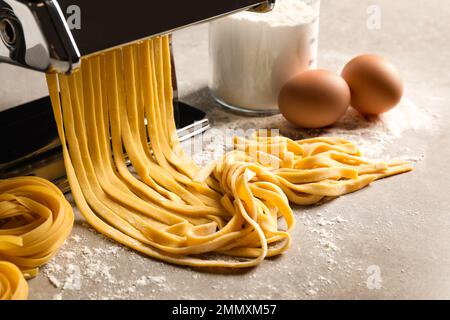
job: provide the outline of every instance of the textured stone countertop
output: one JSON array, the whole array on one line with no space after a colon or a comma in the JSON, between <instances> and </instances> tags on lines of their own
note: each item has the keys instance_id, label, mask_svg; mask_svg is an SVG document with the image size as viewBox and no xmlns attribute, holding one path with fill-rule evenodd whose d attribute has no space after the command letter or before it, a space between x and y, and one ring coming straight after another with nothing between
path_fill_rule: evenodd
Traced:
<instances>
[{"instance_id":1,"label":"textured stone countertop","mask_svg":"<svg viewBox=\"0 0 450 320\"><path fill-rule=\"evenodd\" d=\"M413 162L416 168L414 172L377 182L361 191L318 206L304 208L294 207L298 224L293 233L294 243L287 253L276 259L267 260L255 269L224 274L206 273L161 263L117 245L92 231L78 215L73 233L59 254L30 284L30 298L35 299L128 299L170 299L174 298L247 299L347 298L354 299L401 298L450 298L450 178L448 170L450 155L450 109L448 103L450 96L450 6L446 0L421 1L417 0L376 0L382 11L381 30L369 30L366 25L368 8L374 1L322 0L319 66L338 72L351 57L366 52L378 53L390 59L402 73L406 86L406 97L398 108L380 119L365 120L352 112L336 126L325 131L294 131L278 116L267 118L245 118L224 111L215 104L207 91L208 69L208 40L207 26L196 26L177 33L174 37L181 98L207 112L214 131L235 128L278 127L282 133L297 137L332 134L344 136L360 144L367 153L379 157L405 157ZM0 106L23 99L23 90L17 90L11 99L12 86L26 87L27 95L37 97L45 90L41 75L20 74L12 67L0 66L2 84Z\"/></svg>"}]
</instances>

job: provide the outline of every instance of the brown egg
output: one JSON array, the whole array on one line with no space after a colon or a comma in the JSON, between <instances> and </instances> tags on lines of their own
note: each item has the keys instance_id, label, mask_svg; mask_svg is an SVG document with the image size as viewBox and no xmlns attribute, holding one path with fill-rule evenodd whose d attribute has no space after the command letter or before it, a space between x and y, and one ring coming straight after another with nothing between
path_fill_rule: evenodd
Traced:
<instances>
[{"instance_id":1,"label":"brown egg","mask_svg":"<svg viewBox=\"0 0 450 320\"><path fill-rule=\"evenodd\" d=\"M285 84L280 93L279 98L279 105L280 111L288 121L296 126L307 128L319 128L328 126L333 124L341 118L348 108L350 104L350 90L346 82L340 76L325 70L308 70L297 75L292 78Z\"/></svg>"},{"instance_id":2,"label":"brown egg","mask_svg":"<svg viewBox=\"0 0 450 320\"><path fill-rule=\"evenodd\" d=\"M403 93L403 84L399 74L395 67L389 62L383 58L375 55L361 55L350 61L345 67L342 73L342 77L346 80L351 90L352 97L351 100L351 105L363 114L376 115L386 112L395 107L401 100Z\"/></svg>"}]
</instances>

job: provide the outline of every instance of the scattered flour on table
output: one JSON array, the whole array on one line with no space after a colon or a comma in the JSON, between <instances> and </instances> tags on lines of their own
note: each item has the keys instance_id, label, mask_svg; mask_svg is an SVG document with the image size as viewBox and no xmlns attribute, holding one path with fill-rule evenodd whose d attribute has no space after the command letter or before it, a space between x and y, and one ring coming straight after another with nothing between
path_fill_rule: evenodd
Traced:
<instances>
[{"instance_id":1,"label":"scattered flour on table","mask_svg":"<svg viewBox=\"0 0 450 320\"><path fill-rule=\"evenodd\" d=\"M303 226L299 228L305 236L300 246L294 246L284 255L279 259L287 259L289 262L267 260L265 264L252 271L250 275L245 275L245 281L252 290L240 293L238 299L248 300L255 299L314 299L320 297L327 296L342 281L353 281L355 274L363 274L363 268L350 258L340 256L345 247L345 242L343 236L349 229L354 227L352 221L343 218L341 214L330 209L317 207L320 212L306 212L300 216L297 222ZM277 283L276 279L270 278L274 274L282 275L290 280L283 279L283 285ZM225 282L217 286L227 292L227 287L232 287Z\"/></svg>"},{"instance_id":2,"label":"scattered flour on table","mask_svg":"<svg viewBox=\"0 0 450 320\"><path fill-rule=\"evenodd\" d=\"M309 281L302 286L307 296L313 298L322 293L325 293L336 286L336 282L331 280L335 272L339 273L340 277L349 277L349 279L356 273L364 270L353 261L345 259L339 256L342 250L341 243L344 239L340 235L346 232L345 229L353 227L352 223L326 208L314 214L304 214L300 220L313 241L313 246L307 249L320 253L315 257L316 261L308 273ZM316 267L316 264L320 266L326 266L326 269L321 268L320 272Z\"/></svg>"},{"instance_id":3,"label":"scattered flour on table","mask_svg":"<svg viewBox=\"0 0 450 320\"><path fill-rule=\"evenodd\" d=\"M89 247L83 244L84 239L77 235L75 235L68 239L58 255L49 263L43 267L43 273L51 284L58 292L52 296L54 300L60 300L65 298L65 294L72 297L75 291L75 296L87 299L97 299L101 300L112 299L127 299L132 295L136 298L143 298L144 294L138 289L150 287L152 292L166 291L167 292L171 290L164 275L138 275L134 269L126 274L116 274L115 270L119 264L117 261L120 257L124 257L129 261L126 254L131 251L110 241L105 245L101 247ZM95 286L96 291L88 289Z\"/></svg>"},{"instance_id":4,"label":"scattered flour on table","mask_svg":"<svg viewBox=\"0 0 450 320\"><path fill-rule=\"evenodd\" d=\"M209 116L213 127L203 135L202 148L197 147L190 150L189 142L183 144L193 157L196 163L204 165L211 161L220 159L227 151L232 149L230 136L236 133L262 128L279 129L280 134L296 140L321 136L335 136L344 138L353 142L360 148L365 156L375 159L401 158L406 161L417 162L424 158L424 151L410 146L406 146L402 143L396 151L398 154L387 153L385 149L400 141L408 134L414 134L418 136L423 133L432 133L437 127L438 115L429 113L417 105L406 96L397 107L378 117L365 117L351 107L344 117L332 127L321 129L299 129L293 127L280 115L263 118L247 118L232 114L225 114L220 110L213 110ZM215 118L220 124L214 124Z\"/></svg>"}]
</instances>

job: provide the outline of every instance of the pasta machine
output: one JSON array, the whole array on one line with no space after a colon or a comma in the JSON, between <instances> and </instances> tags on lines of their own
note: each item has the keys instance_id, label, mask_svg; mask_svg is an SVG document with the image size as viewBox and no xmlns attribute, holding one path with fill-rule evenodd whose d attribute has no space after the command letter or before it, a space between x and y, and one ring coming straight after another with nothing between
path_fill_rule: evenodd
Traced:
<instances>
[{"instance_id":1,"label":"pasta machine","mask_svg":"<svg viewBox=\"0 0 450 320\"><path fill-rule=\"evenodd\" d=\"M274 6L275 0L218 0L160 1L128 0L124 6L120 1L102 0L0 0L0 63L6 63L41 72L54 72L71 73L79 67L81 57L158 35L169 34L179 29L244 10L252 10L258 12L267 12ZM9 106L4 110L0 109L0 178L22 175L38 175L54 181L65 176L60 146L49 98L44 98L17 106ZM176 77L174 72L175 113L181 139L186 139L207 129L209 125L204 113L177 100L177 93ZM74 18L79 20L77 24L71 24L69 20Z\"/></svg>"}]
</instances>

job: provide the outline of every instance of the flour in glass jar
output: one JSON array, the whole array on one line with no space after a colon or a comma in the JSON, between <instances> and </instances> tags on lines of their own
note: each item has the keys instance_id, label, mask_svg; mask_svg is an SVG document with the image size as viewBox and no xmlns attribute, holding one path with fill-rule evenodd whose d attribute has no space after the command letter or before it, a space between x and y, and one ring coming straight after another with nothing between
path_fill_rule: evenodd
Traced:
<instances>
[{"instance_id":1,"label":"flour in glass jar","mask_svg":"<svg viewBox=\"0 0 450 320\"><path fill-rule=\"evenodd\" d=\"M211 72L210 87L215 98L222 104L237 109L251 111L274 112L278 110L277 100L280 89L289 78L295 73L315 66L316 62L319 25L319 1L287 0L278 0L272 12L263 14L250 12L243 12L220 19L211 23L210 28L210 58Z\"/></svg>"}]
</instances>

